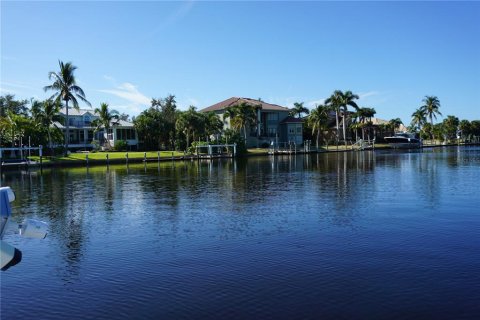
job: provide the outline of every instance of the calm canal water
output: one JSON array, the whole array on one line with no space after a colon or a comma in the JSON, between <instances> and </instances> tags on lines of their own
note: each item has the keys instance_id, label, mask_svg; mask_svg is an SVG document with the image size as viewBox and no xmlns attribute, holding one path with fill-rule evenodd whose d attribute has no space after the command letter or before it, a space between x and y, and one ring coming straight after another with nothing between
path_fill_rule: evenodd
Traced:
<instances>
[{"instance_id":1,"label":"calm canal water","mask_svg":"<svg viewBox=\"0 0 480 320\"><path fill-rule=\"evenodd\" d=\"M33 217L49 222L49 234L45 240L25 239L11 233L4 239L23 251L23 262L1 274L1 319L200 319L319 319L323 318L378 319L478 319L480 315L480 147L458 147L409 152L362 152L289 157L261 157L233 160L137 165L48 170L26 173L3 173L0 185L11 186L18 196L12 207L16 218Z\"/></svg>"}]
</instances>

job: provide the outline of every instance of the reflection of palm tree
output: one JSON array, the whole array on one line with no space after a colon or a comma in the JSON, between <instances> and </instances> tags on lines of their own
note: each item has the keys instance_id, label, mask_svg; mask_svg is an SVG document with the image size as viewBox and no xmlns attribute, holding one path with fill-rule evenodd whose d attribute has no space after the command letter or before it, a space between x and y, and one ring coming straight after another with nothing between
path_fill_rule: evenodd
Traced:
<instances>
[{"instance_id":1,"label":"reflection of palm tree","mask_svg":"<svg viewBox=\"0 0 480 320\"><path fill-rule=\"evenodd\" d=\"M90 103L86 99L82 88L76 85L76 80L74 76L74 72L77 67L73 66L70 62L64 63L59 60L60 72L49 72L49 79L54 81L51 85L43 87L45 91L51 90L56 91L51 98L55 98L57 101L61 100L65 101L66 117L65 147L65 155L67 155L69 138L69 127L68 104L71 100L74 108L79 110L79 106L77 98L81 100L90 106Z\"/></svg>"},{"instance_id":2,"label":"reflection of palm tree","mask_svg":"<svg viewBox=\"0 0 480 320\"><path fill-rule=\"evenodd\" d=\"M104 130L107 135L107 139L105 141L105 147L108 143L109 145L108 132L110 129L112 124L114 125L118 123L119 119L119 112L115 110L109 110L109 107L107 103L101 103L100 108L95 108L95 113L98 114L98 118L91 122L94 127L95 125L95 133L102 129Z\"/></svg>"}]
</instances>

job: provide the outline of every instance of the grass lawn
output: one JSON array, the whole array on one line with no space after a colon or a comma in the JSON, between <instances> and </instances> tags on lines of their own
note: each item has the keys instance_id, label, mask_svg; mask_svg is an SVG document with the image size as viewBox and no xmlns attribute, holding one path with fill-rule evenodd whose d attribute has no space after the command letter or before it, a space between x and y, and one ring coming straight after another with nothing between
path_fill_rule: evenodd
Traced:
<instances>
[{"instance_id":1,"label":"grass lawn","mask_svg":"<svg viewBox=\"0 0 480 320\"><path fill-rule=\"evenodd\" d=\"M42 162L46 163L52 161L85 161L88 154L88 160L106 160L107 154L108 154L109 159L125 159L127 152L96 152L92 153L72 153L66 157L62 156L54 157L44 157ZM160 151L160 158L167 158L172 157L172 152L175 157L184 155L184 152L170 151ZM128 152L128 159L144 159L144 152ZM155 152L146 152L146 158L157 158L159 153ZM32 160L39 161L39 156L33 156L29 158Z\"/></svg>"}]
</instances>

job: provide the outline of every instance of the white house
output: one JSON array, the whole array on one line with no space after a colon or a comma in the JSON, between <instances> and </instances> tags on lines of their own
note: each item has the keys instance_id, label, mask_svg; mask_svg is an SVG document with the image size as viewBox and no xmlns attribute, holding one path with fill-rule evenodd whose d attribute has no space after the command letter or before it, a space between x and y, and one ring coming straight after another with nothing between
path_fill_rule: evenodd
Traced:
<instances>
[{"instance_id":1,"label":"white house","mask_svg":"<svg viewBox=\"0 0 480 320\"><path fill-rule=\"evenodd\" d=\"M107 132L101 130L98 132L94 132L95 128L92 124L92 122L100 117L93 111L95 110L83 109L77 110L69 107L69 149L90 149L94 147L92 141L96 140L102 144L106 139L109 145L113 147L116 141L123 140L127 142L130 149L137 149L138 143L138 136L133 123L121 120L112 122L111 127ZM66 112L65 108L62 108L59 115L66 119ZM66 130L65 126L58 123L55 125L64 132Z\"/></svg>"}]
</instances>

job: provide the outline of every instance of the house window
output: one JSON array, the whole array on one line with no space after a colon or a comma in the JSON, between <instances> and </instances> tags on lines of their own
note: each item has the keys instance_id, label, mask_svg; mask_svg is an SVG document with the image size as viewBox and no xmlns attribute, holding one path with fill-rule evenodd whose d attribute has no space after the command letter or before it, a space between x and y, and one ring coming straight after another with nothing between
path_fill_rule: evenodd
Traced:
<instances>
[{"instance_id":1,"label":"house window","mask_svg":"<svg viewBox=\"0 0 480 320\"><path fill-rule=\"evenodd\" d=\"M291 134L295 134L295 128L291 127L289 129L289 133Z\"/></svg>"},{"instance_id":2,"label":"house window","mask_svg":"<svg viewBox=\"0 0 480 320\"><path fill-rule=\"evenodd\" d=\"M113 140L113 129L108 129L107 134L107 139L109 140Z\"/></svg>"},{"instance_id":3,"label":"house window","mask_svg":"<svg viewBox=\"0 0 480 320\"><path fill-rule=\"evenodd\" d=\"M268 127L268 136L272 137L276 136L277 132L277 129L274 127Z\"/></svg>"},{"instance_id":4,"label":"house window","mask_svg":"<svg viewBox=\"0 0 480 320\"><path fill-rule=\"evenodd\" d=\"M133 129L117 129L117 140L134 140L135 138L135 130Z\"/></svg>"},{"instance_id":5,"label":"house window","mask_svg":"<svg viewBox=\"0 0 480 320\"><path fill-rule=\"evenodd\" d=\"M88 130L88 141L92 141L94 137L94 134L93 130Z\"/></svg>"},{"instance_id":6,"label":"house window","mask_svg":"<svg viewBox=\"0 0 480 320\"><path fill-rule=\"evenodd\" d=\"M301 134L302 132L302 127L298 126L297 125L297 130L296 128L297 134Z\"/></svg>"},{"instance_id":7,"label":"house window","mask_svg":"<svg viewBox=\"0 0 480 320\"><path fill-rule=\"evenodd\" d=\"M267 121L278 121L278 113L267 113Z\"/></svg>"}]
</instances>

